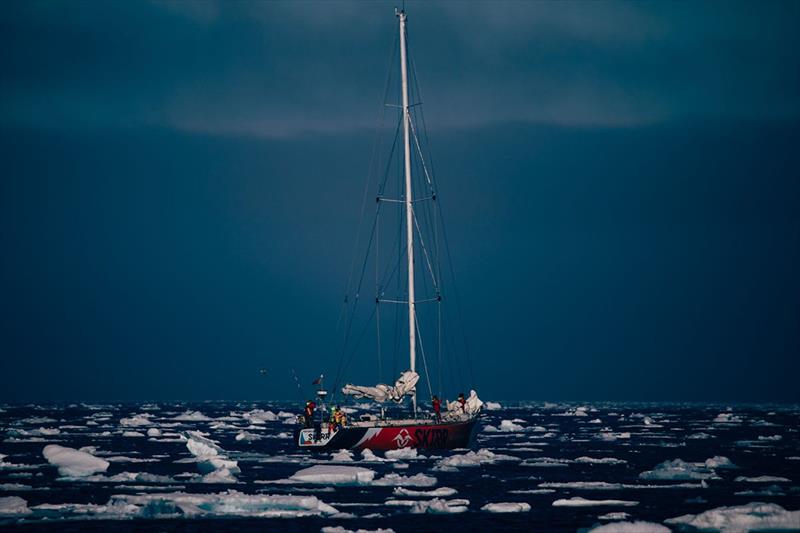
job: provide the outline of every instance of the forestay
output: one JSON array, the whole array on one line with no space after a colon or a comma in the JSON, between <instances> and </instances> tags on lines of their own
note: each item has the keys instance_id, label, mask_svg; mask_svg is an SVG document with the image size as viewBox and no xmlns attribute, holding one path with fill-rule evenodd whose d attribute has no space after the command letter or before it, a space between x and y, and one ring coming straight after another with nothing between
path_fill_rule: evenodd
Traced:
<instances>
[{"instance_id":1,"label":"forestay","mask_svg":"<svg viewBox=\"0 0 800 533\"><path fill-rule=\"evenodd\" d=\"M389 400L400 403L405 395L413 392L420 377L415 371L410 371L403 372L394 385L380 384L371 387L346 384L342 389L343 394L352 396L356 398L369 398L379 403L383 403Z\"/></svg>"}]
</instances>

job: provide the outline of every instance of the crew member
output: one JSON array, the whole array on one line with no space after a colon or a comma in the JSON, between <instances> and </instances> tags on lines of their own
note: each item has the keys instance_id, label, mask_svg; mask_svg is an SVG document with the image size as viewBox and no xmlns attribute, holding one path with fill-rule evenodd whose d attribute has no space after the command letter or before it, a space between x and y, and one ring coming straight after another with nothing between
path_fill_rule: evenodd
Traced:
<instances>
[{"instance_id":1,"label":"crew member","mask_svg":"<svg viewBox=\"0 0 800 533\"><path fill-rule=\"evenodd\" d=\"M432 398L432 406L434 411L435 417L438 422L441 422L441 415L440 411L441 407L441 403L437 396L434 395Z\"/></svg>"},{"instance_id":2,"label":"crew member","mask_svg":"<svg viewBox=\"0 0 800 533\"><path fill-rule=\"evenodd\" d=\"M311 428L313 424L313 417L316 406L315 402L312 400L308 400L305 407L304 412L304 424L305 428Z\"/></svg>"},{"instance_id":3,"label":"crew member","mask_svg":"<svg viewBox=\"0 0 800 533\"><path fill-rule=\"evenodd\" d=\"M341 410L339 406L336 406L334 412L334 419L337 429L343 427L346 423L346 417L345 413Z\"/></svg>"},{"instance_id":4,"label":"crew member","mask_svg":"<svg viewBox=\"0 0 800 533\"><path fill-rule=\"evenodd\" d=\"M463 412L466 412L464 392L461 393L459 393L457 400Z\"/></svg>"}]
</instances>

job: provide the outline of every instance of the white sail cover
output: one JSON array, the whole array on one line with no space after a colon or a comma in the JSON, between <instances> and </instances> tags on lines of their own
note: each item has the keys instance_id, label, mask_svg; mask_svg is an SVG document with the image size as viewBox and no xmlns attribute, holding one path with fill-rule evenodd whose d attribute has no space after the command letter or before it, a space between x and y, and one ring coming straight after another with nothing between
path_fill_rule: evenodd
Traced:
<instances>
[{"instance_id":1,"label":"white sail cover","mask_svg":"<svg viewBox=\"0 0 800 533\"><path fill-rule=\"evenodd\" d=\"M473 416L479 412L484 404L478 397L475 390L471 390L468 398L466 398L463 410L459 401L447 402L447 407L448 413L452 413L458 415L465 414L469 416Z\"/></svg>"},{"instance_id":2,"label":"white sail cover","mask_svg":"<svg viewBox=\"0 0 800 533\"><path fill-rule=\"evenodd\" d=\"M411 371L407 371L402 373L394 385L378 384L372 387L351 385L347 384L342 389L343 394L353 396L356 398L369 398L377 402L382 403L391 400L395 402L401 402L404 396L413 391L420 377L416 372Z\"/></svg>"}]
</instances>

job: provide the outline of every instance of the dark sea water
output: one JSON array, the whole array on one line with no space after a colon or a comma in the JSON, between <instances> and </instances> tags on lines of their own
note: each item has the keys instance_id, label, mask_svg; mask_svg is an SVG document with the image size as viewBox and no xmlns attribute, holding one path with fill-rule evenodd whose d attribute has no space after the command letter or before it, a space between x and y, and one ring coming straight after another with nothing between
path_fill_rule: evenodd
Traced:
<instances>
[{"instance_id":1,"label":"dark sea water","mask_svg":"<svg viewBox=\"0 0 800 533\"><path fill-rule=\"evenodd\" d=\"M421 451L417 458L366 459L360 454L315 454L297 452L290 438L297 404L215 402L198 404L30 405L0 405L0 486L0 527L60 531L126 530L135 531L313 531L339 526L349 530L390 528L396 531L575 531L609 524L621 531L631 522L646 522L675 530L694 530L693 526L714 526L711 530L740 531L760 525L780 529L800 529L800 406L597 403L591 404L504 403L501 409L485 410L472 449L449 452ZM297 472L316 465L360 467L374 472L357 484L304 483L289 479ZM104 461L90 459L89 471L65 472L64 459L45 459L43 449L48 445L80 449ZM399 484L412 492L454 488L432 505L433 496L397 494ZM514 513L496 513L483 506L494 503L524 503ZM268 497L293 495L282 500Z\"/></svg>"}]
</instances>

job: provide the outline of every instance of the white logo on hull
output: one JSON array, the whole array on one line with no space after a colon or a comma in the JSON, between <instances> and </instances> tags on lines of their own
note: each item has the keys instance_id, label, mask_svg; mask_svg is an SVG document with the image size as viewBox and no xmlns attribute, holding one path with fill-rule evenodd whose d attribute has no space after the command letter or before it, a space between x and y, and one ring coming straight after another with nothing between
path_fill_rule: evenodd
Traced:
<instances>
[{"instance_id":1,"label":"white logo on hull","mask_svg":"<svg viewBox=\"0 0 800 533\"><path fill-rule=\"evenodd\" d=\"M406 429L402 429L393 440L397 443L397 448L404 448L410 443L412 439L410 434Z\"/></svg>"}]
</instances>

